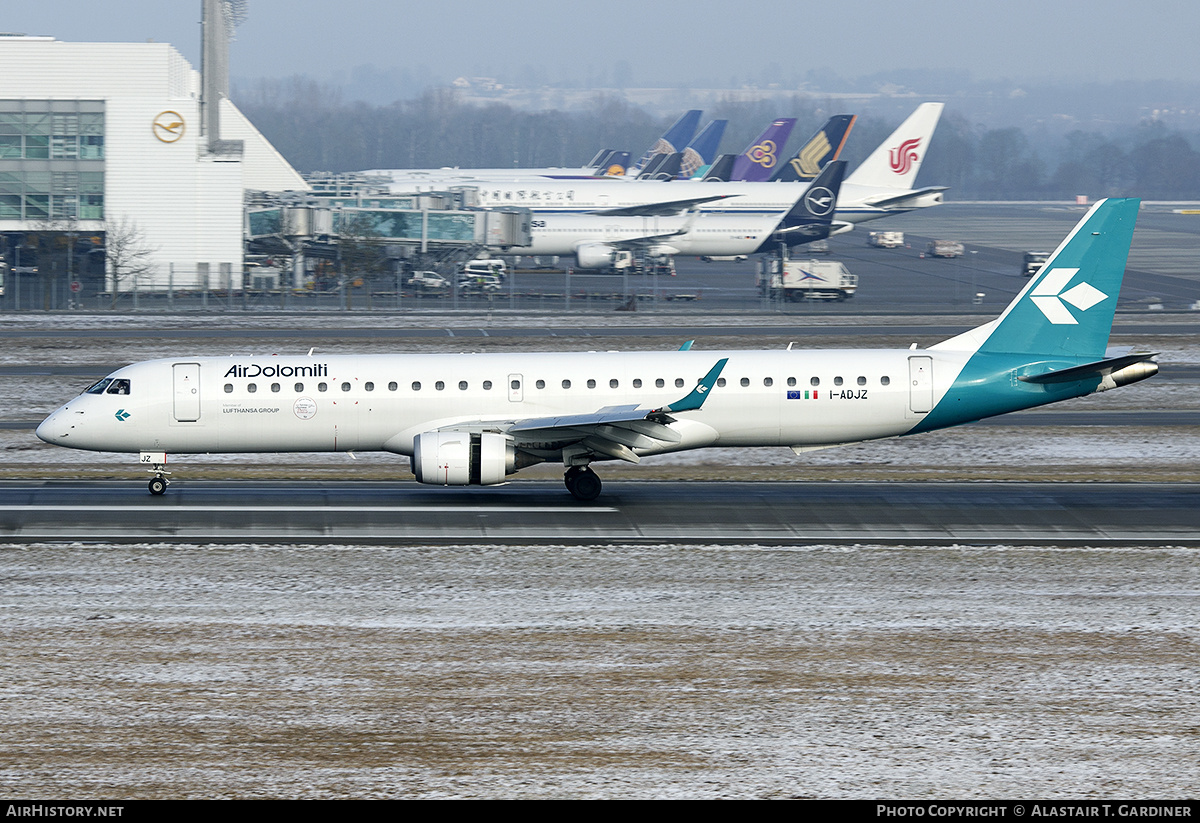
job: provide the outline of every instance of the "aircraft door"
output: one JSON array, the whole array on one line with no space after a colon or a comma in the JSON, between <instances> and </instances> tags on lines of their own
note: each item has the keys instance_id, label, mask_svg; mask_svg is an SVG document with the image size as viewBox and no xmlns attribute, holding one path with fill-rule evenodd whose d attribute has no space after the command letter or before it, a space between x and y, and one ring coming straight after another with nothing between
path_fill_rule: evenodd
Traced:
<instances>
[{"instance_id":1,"label":"aircraft door","mask_svg":"<svg viewBox=\"0 0 1200 823\"><path fill-rule=\"evenodd\" d=\"M910 410L915 413L926 413L932 410L933 402L932 357L926 356L913 356L909 358L909 381L910 395L909 402Z\"/></svg>"},{"instance_id":2,"label":"aircraft door","mask_svg":"<svg viewBox=\"0 0 1200 823\"><path fill-rule=\"evenodd\" d=\"M195 363L179 363L173 365L173 404L175 420L179 422L194 422L199 420L201 411L200 396L200 365Z\"/></svg>"},{"instance_id":3,"label":"aircraft door","mask_svg":"<svg viewBox=\"0 0 1200 823\"><path fill-rule=\"evenodd\" d=\"M511 402L523 402L523 374L510 374L508 377L508 397Z\"/></svg>"}]
</instances>

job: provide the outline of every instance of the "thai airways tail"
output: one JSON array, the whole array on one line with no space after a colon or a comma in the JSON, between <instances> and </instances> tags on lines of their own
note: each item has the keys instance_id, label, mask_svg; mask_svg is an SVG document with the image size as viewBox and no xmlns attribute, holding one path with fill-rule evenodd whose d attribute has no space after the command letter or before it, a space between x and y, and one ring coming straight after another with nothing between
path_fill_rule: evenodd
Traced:
<instances>
[{"instance_id":1,"label":"thai airways tail","mask_svg":"<svg viewBox=\"0 0 1200 823\"><path fill-rule=\"evenodd\" d=\"M705 127L688 145L683 152L679 179L687 179L704 173L711 165L716 157L720 142L727 125L728 121L723 119L717 119L709 122Z\"/></svg>"},{"instance_id":2,"label":"thai airways tail","mask_svg":"<svg viewBox=\"0 0 1200 823\"><path fill-rule=\"evenodd\" d=\"M676 121L643 155L639 160L636 166L638 170L644 169L653 157L660 154L671 154L681 152L683 147L689 143L696 131L702 112L701 110L689 110Z\"/></svg>"},{"instance_id":3,"label":"thai airways tail","mask_svg":"<svg viewBox=\"0 0 1200 823\"><path fill-rule=\"evenodd\" d=\"M772 181L787 182L808 182L814 180L829 162L837 160L856 119L854 115L835 115L828 120L799 150L788 162L780 165L771 178Z\"/></svg>"},{"instance_id":4,"label":"thai airways tail","mask_svg":"<svg viewBox=\"0 0 1200 823\"><path fill-rule=\"evenodd\" d=\"M932 102L920 105L844 182L849 185L908 190L912 188L945 104Z\"/></svg>"},{"instance_id":5,"label":"thai airways tail","mask_svg":"<svg viewBox=\"0 0 1200 823\"><path fill-rule=\"evenodd\" d=\"M774 121L738 156L730 176L730 181L761 182L768 181L780 162L782 152L796 122L796 118L782 118Z\"/></svg>"}]
</instances>

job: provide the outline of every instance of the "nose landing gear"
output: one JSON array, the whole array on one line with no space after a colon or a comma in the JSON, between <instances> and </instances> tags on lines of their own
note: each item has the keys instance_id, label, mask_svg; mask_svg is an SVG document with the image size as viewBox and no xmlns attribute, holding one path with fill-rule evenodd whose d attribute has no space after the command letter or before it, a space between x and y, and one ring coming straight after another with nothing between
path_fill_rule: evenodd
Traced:
<instances>
[{"instance_id":1,"label":"nose landing gear","mask_svg":"<svg viewBox=\"0 0 1200 823\"><path fill-rule=\"evenodd\" d=\"M602 482L596 473L588 467L573 466L568 469L564 477L564 482L569 492L579 501L588 502L595 500L600 494L602 490Z\"/></svg>"},{"instance_id":2,"label":"nose landing gear","mask_svg":"<svg viewBox=\"0 0 1200 823\"><path fill-rule=\"evenodd\" d=\"M166 477L169 473L166 469L166 452L140 452L140 463L154 474L148 485L149 493L155 496L162 496L170 482Z\"/></svg>"},{"instance_id":3,"label":"nose landing gear","mask_svg":"<svg viewBox=\"0 0 1200 823\"><path fill-rule=\"evenodd\" d=\"M152 495L159 496L164 494L169 482L162 474L156 474L149 482L148 487L149 491Z\"/></svg>"}]
</instances>

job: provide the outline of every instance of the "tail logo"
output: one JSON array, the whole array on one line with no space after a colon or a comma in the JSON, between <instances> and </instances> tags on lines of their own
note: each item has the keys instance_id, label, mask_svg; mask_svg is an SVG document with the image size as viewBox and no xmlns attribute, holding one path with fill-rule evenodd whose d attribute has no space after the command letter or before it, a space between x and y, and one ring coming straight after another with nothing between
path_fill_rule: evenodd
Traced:
<instances>
[{"instance_id":1,"label":"tail logo","mask_svg":"<svg viewBox=\"0 0 1200 823\"><path fill-rule=\"evenodd\" d=\"M1051 323L1057 325L1073 325L1079 323L1073 313L1064 305L1064 301L1084 312L1109 297L1088 283L1082 282L1065 291L1062 291L1079 270L1075 268L1056 268L1046 273L1032 292L1030 298Z\"/></svg>"},{"instance_id":2,"label":"tail logo","mask_svg":"<svg viewBox=\"0 0 1200 823\"><path fill-rule=\"evenodd\" d=\"M825 133L821 130L790 162L793 168L801 179L811 179L818 175L821 170L820 160L831 151L832 147Z\"/></svg>"},{"instance_id":3,"label":"tail logo","mask_svg":"<svg viewBox=\"0 0 1200 823\"><path fill-rule=\"evenodd\" d=\"M772 168L776 164L777 158L777 146L772 140L764 140L763 142L753 147L746 152L746 156L753 162L767 168Z\"/></svg>"},{"instance_id":4,"label":"tail logo","mask_svg":"<svg viewBox=\"0 0 1200 823\"><path fill-rule=\"evenodd\" d=\"M836 198L828 188L822 187L813 187L805 194L804 201L805 206L814 216L823 217L831 213L836 205Z\"/></svg>"},{"instance_id":5,"label":"tail logo","mask_svg":"<svg viewBox=\"0 0 1200 823\"><path fill-rule=\"evenodd\" d=\"M896 173L902 175L907 174L919 157L917 150L922 138L913 138L903 142L897 147L890 150L889 155L891 169Z\"/></svg>"}]
</instances>

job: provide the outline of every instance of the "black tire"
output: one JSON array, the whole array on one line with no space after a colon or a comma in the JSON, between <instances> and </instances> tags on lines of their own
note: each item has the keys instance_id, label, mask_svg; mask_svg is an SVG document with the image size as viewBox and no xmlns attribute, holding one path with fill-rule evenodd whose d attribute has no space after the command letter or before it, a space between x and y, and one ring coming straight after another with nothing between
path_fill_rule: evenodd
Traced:
<instances>
[{"instance_id":1,"label":"black tire","mask_svg":"<svg viewBox=\"0 0 1200 823\"><path fill-rule=\"evenodd\" d=\"M164 494L167 486L166 480L160 477L155 477L149 481L148 488L151 495L160 496Z\"/></svg>"},{"instance_id":2,"label":"black tire","mask_svg":"<svg viewBox=\"0 0 1200 823\"><path fill-rule=\"evenodd\" d=\"M568 475L566 479L568 489L575 498L582 502L591 502L598 498L602 490L602 482L596 473L589 468L585 468L573 475Z\"/></svg>"}]
</instances>

